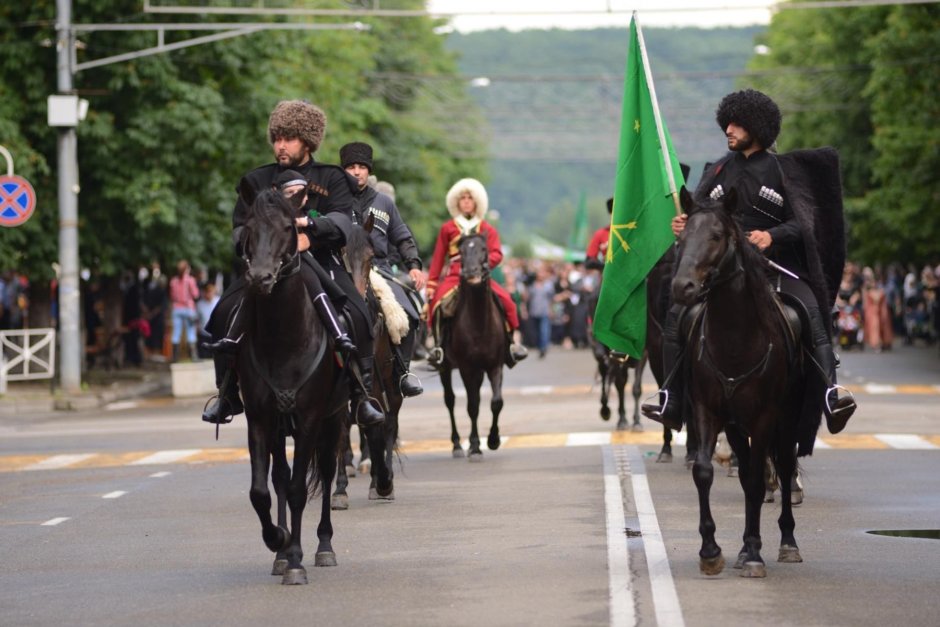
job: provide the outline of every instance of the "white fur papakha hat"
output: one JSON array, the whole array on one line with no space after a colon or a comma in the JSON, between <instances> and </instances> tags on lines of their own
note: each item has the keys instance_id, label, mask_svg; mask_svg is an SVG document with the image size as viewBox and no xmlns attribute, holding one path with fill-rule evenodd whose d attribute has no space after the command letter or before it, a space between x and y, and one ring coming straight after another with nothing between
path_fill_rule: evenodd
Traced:
<instances>
[{"instance_id":1,"label":"white fur papakha hat","mask_svg":"<svg viewBox=\"0 0 940 627\"><path fill-rule=\"evenodd\" d=\"M478 180L471 178L464 178L455 183L448 192L446 196L446 206L452 218L461 215L458 206L458 201L461 195L465 192L469 192L473 198L476 204L476 211L474 216L482 220L488 209L488 196L485 188Z\"/></svg>"}]
</instances>

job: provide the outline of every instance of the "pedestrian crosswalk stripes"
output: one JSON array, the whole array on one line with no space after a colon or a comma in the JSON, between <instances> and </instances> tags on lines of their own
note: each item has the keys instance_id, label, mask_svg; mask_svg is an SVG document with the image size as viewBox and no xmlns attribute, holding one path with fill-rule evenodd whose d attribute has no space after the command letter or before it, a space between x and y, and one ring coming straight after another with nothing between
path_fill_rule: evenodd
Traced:
<instances>
[{"instance_id":1,"label":"pedestrian crosswalk stripes","mask_svg":"<svg viewBox=\"0 0 940 627\"><path fill-rule=\"evenodd\" d=\"M173 450L106 453L83 453L36 455L0 455L0 472L30 472L47 470L150 466L173 464L211 464L247 461L249 456L246 448L207 448ZM623 444L658 446L663 442L660 432L575 432L571 433L546 433L511 435L501 437L501 448L550 448ZM834 450L940 450L940 435L890 434L840 434L836 436L824 436L817 439L817 451ZM448 439L428 439L424 440L403 440L399 447L403 454L443 453L451 451L452 445ZM685 445L685 432L674 434L674 444Z\"/></svg>"}]
</instances>

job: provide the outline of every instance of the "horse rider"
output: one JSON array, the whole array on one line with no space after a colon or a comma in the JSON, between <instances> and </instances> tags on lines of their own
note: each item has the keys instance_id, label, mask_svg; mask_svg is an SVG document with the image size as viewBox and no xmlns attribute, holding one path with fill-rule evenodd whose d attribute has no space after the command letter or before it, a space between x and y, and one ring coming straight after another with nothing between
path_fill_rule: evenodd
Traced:
<instances>
[{"instance_id":1,"label":"horse rider","mask_svg":"<svg viewBox=\"0 0 940 627\"><path fill-rule=\"evenodd\" d=\"M352 413L361 427L384 423L385 415L369 401L373 369L372 323L369 310L345 266L341 252L352 224L354 182L340 167L317 162L312 158L324 136L327 118L322 110L305 100L288 100L277 103L269 118L268 135L276 161L253 170L244 175L242 182L259 192L272 187L287 170L296 171L306 183L307 199L303 207L306 212L298 239L298 249L310 251L302 256L301 271L314 305L321 317L335 319L335 311L328 307L330 299L345 303L354 341L344 338L340 328L331 322L328 326L336 341L334 348L354 357L360 376L349 376ZM208 328L215 342L207 346L214 354L219 395L203 414L203 420L216 424L225 423L243 410L234 369L234 357L245 326L240 312L245 279L241 276L224 293L210 319ZM242 257L242 231L250 209L239 195L233 214L233 239L237 256ZM331 298L319 298L325 290Z\"/></svg>"},{"instance_id":2,"label":"horse rider","mask_svg":"<svg viewBox=\"0 0 940 627\"><path fill-rule=\"evenodd\" d=\"M484 220L488 207L488 195L483 185L477 179L465 178L454 184L446 195L446 205L452 219L445 222L439 230L429 270L427 285L427 294L429 302L429 312L428 321L435 338L435 345L429 353L428 363L437 368L443 363L443 352L439 330L438 308L442 300L456 290L459 284L461 269L459 249L460 241L464 236L479 233L486 237L490 269L495 268L502 260L503 255L498 231ZM506 365L511 368L528 355L525 347L513 341L513 332L520 327L517 308L508 292L491 278L490 285L493 292L497 297L505 314L508 326L507 337ZM447 274L443 275L444 265L449 259L450 265Z\"/></svg>"},{"instance_id":3,"label":"horse rider","mask_svg":"<svg viewBox=\"0 0 940 627\"><path fill-rule=\"evenodd\" d=\"M602 270L605 262L609 241L611 226L610 221L605 226L595 231L588 245L586 252L585 267L590 270ZM612 212L614 199L609 197L606 202L608 215L612 217Z\"/></svg>"},{"instance_id":4,"label":"horse rider","mask_svg":"<svg viewBox=\"0 0 940 627\"><path fill-rule=\"evenodd\" d=\"M857 407L851 393L836 384L836 360L831 341L830 310L845 260L845 250L841 224L841 182L838 175L838 160L833 150L825 149L778 154L772 151L781 126L781 113L775 102L763 92L746 89L724 96L716 111L716 121L725 134L730 152L716 163L708 165L696 191L696 200L720 199L733 187L739 192L735 218L750 242L763 252L773 270L768 270L772 284L787 302L802 307L809 327L813 360L826 388L821 403L830 433L840 433ZM643 404L643 414L675 430L682 427L683 383L679 321L682 308L673 304L667 315L663 330L664 371L668 375L657 404ZM677 238L685 227L688 215L682 214L672 220L672 229ZM815 241L820 228L833 235L824 242Z\"/></svg>"},{"instance_id":5,"label":"horse rider","mask_svg":"<svg viewBox=\"0 0 940 627\"><path fill-rule=\"evenodd\" d=\"M415 345L417 330L421 321L419 310L420 297L417 291L425 286L426 278L415 240L412 233L402 218L394 200L389 196L379 192L367 183L373 170L373 149L369 144L362 142L351 142L340 149L340 165L357 180L358 188L353 194L354 200L353 220L361 225L371 212L375 224L370 234L374 250L373 266L387 281L397 301L403 308L409 319L409 331L398 345L392 344L395 355L395 369L402 397L413 397L421 394L423 389L418 378L408 370ZM414 289L401 283L394 274L389 259L389 252L395 250L414 285Z\"/></svg>"}]
</instances>

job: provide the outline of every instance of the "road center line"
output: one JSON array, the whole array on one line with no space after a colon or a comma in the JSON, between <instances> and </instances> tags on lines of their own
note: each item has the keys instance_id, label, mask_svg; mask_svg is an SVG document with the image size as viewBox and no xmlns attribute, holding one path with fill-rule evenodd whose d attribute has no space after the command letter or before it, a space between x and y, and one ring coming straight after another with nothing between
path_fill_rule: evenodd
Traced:
<instances>
[{"instance_id":1,"label":"road center line","mask_svg":"<svg viewBox=\"0 0 940 627\"><path fill-rule=\"evenodd\" d=\"M615 627L631 627L636 624L635 605L631 584L629 557L624 523L625 519L621 482L614 460L612 446L606 445L601 447L603 459L608 558L610 614L610 626Z\"/></svg>"},{"instance_id":2,"label":"road center line","mask_svg":"<svg viewBox=\"0 0 940 627\"><path fill-rule=\"evenodd\" d=\"M639 522L652 590L652 595L657 625L661 627L684 627L685 623L671 571L646 474L646 470L642 455L638 447L631 445L624 447L633 491L633 496Z\"/></svg>"},{"instance_id":3,"label":"road center line","mask_svg":"<svg viewBox=\"0 0 940 627\"><path fill-rule=\"evenodd\" d=\"M57 517L41 523L41 526L55 526L60 524L70 519L69 517Z\"/></svg>"},{"instance_id":4,"label":"road center line","mask_svg":"<svg viewBox=\"0 0 940 627\"><path fill-rule=\"evenodd\" d=\"M125 491L113 491L102 496L103 499L117 499L128 493Z\"/></svg>"}]
</instances>

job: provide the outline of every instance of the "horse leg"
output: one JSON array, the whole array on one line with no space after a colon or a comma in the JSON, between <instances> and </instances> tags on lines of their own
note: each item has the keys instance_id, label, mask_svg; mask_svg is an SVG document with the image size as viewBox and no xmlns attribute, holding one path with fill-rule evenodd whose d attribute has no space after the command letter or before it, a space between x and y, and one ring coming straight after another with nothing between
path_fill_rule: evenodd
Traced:
<instances>
[{"instance_id":1,"label":"horse leg","mask_svg":"<svg viewBox=\"0 0 940 627\"><path fill-rule=\"evenodd\" d=\"M615 385L618 396L618 422L615 430L622 431L627 430L627 423L625 407L625 390L629 374L629 370L625 364L620 364L615 375Z\"/></svg>"},{"instance_id":2,"label":"horse leg","mask_svg":"<svg viewBox=\"0 0 940 627\"><path fill-rule=\"evenodd\" d=\"M346 412L345 408L332 416L326 417L327 422L321 435L315 459L310 463L317 471L312 479L316 480L318 475L321 493L321 516L317 529L318 545L315 557L315 566L319 567L336 566L337 562L331 543L333 532L329 494L329 489L337 469L337 460L335 443L339 434L336 429L341 427ZM308 498L311 491L306 488L304 498Z\"/></svg>"},{"instance_id":3,"label":"horse leg","mask_svg":"<svg viewBox=\"0 0 940 627\"><path fill-rule=\"evenodd\" d=\"M363 429L359 428L360 458L360 462L358 466L358 472L364 475L370 474L372 465L372 456L369 444L369 438Z\"/></svg>"},{"instance_id":4,"label":"horse leg","mask_svg":"<svg viewBox=\"0 0 940 627\"><path fill-rule=\"evenodd\" d=\"M249 424L249 450L252 472L252 477L249 498L262 526L262 537L266 546L273 552L284 551L290 543L290 534L286 528L274 524L271 517L271 508L272 502L268 484L268 476L270 468L270 452L264 430L256 424Z\"/></svg>"},{"instance_id":5,"label":"horse leg","mask_svg":"<svg viewBox=\"0 0 940 627\"><path fill-rule=\"evenodd\" d=\"M341 465L344 466L344 471L347 477L356 477L356 469L354 463L354 453L351 446L351 419L345 423L343 431L344 431L343 444L342 443L343 451Z\"/></svg>"},{"instance_id":6,"label":"horse leg","mask_svg":"<svg viewBox=\"0 0 940 627\"><path fill-rule=\"evenodd\" d=\"M778 452L776 465L780 483L782 506L778 524L781 531L781 543L778 555L778 561L788 563L800 563L802 559L794 536L795 524L792 509L793 505L792 492L792 486L798 471L795 452L794 448L784 444L781 448L785 449Z\"/></svg>"},{"instance_id":7,"label":"horse leg","mask_svg":"<svg viewBox=\"0 0 940 627\"><path fill-rule=\"evenodd\" d=\"M345 463L345 454L343 454L344 459L337 464L336 483L336 487L331 498L331 508L334 510L347 510L349 506L348 495L347 489L349 484L348 471L349 466Z\"/></svg>"},{"instance_id":8,"label":"horse leg","mask_svg":"<svg viewBox=\"0 0 940 627\"><path fill-rule=\"evenodd\" d=\"M634 401L634 409L633 422L631 430L635 432L642 432L644 429L640 421L640 401L642 394L642 377L643 367L645 363L645 357L634 370L634 380L632 388L632 394Z\"/></svg>"},{"instance_id":9,"label":"horse leg","mask_svg":"<svg viewBox=\"0 0 940 627\"><path fill-rule=\"evenodd\" d=\"M734 427L728 427L726 434L738 461L739 481L745 494L745 527L743 537L744 544L735 565L741 564L741 577L766 578L766 568L760 553L762 546L760 530L760 515L765 493L764 472L767 455L767 448L761 435L755 435L749 442L747 436Z\"/></svg>"},{"instance_id":10,"label":"horse leg","mask_svg":"<svg viewBox=\"0 0 940 627\"><path fill-rule=\"evenodd\" d=\"M453 447L452 454L453 458L460 458L464 457L464 452L461 445L460 438L457 428L454 411L455 401L455 396L452 385L452 371L448 366L444 365L440 372L440 379L443 387L444 399L449 415L451 426L451 439Z\"/></svg>"},{"instance_id":11,"label":"horse leg","mask_svg":"<svg viewBox=\"0 0 940 627\"><path fill-rule=\"evenodd\" d=\"M700 519L699 532L702 539L702 545L699 552L701 572L707 575L716 575L722 572L725 563L720 547L715 540L716 526L710 508L710 491L714 477L712 458L717 438L717 430L711 426L717 422L717 418L711 415L703 408L696 407L695 412L695 421L702 426L700 433L700 447L696 454L693 466L693 480L699 496Z\"/></svg>"},{"instance_id":12,"label":"horse leg","mask_svg":"<svg viewBox=\"0 0 940 627\"><path fill-rule=\"evenodd\" d=\"M469 437L468 458L471 461L482 461L482 451L480 447L480 441L478 429L478 419L479 415L481 394L480 393L484 375L482 371L467 372L461 371L461 375L467 392L467 408L471 423L471 432Z\"/></svg>"},{"instance_id":13,"label":"horse leg","mask_svg":"<svg viewBox=\"0 0 940 627\"><path fill-rule=\"evenodd\" d=\"M370 443L369 449L372 462L370 471L371 479L369 494L369 500L394 500L393 487L390 470L386 462L386 436L385 432L389 419L388 415L384 425L375 425L366 429L367 439Z\"/></svg>"},{"instance_id":14,"label":"horse leg","mask_svg":"<svg viewBox=\"0 0 940 627\"><path fill-rule=\"evenodd\" d=\"M686 425L687 434L686 443L686 454L685 459L687 468L691 468L700 447L700 440L697 426L694 420L689 420Z\"/></svg>"},{"instance_id":15,"label":"horse leg","mask_svg":"<svg viewBox=\"0 0 940 627\"><path fill-rule=\"evenodd\" d=\"M492 420L491 428L488 436L487 445L490 450L497 450L500 446L501 442L498 425L498 420L504 403L501 390L502 385L503 373L502 364L487 373L491 384L492 394L491 406Z\"/></svg>"},{"instance_id":16,"label":"horse leg","mask_svg":"<svg viewBox=\"0 0 940 627\"><path fill-rule=\"evenodd\" d=\"M600 400L601 404L600 416L602 420L607 421L611 418L611 412L608 405L609 391L609 368L605 359L598 359L598 370L601 380L600 384L601 396Z\"/></svg>"},{"instance_id":17,"label":"horse leg","mask_svg":"<svg viewBox=\"0 0 940 627\"><path fill-rule=\"evenodd\" d=\"M663 446L656 460L657 463L671 463L673 459L671 443L672 441L672 433L670 428L663 426Z\"/></svg>"},{"instance_id":18,"label":"horse leg","mask_svg":"<svg viewBox=\"0 0 940 627\"><path fill-rule=\"evenodd\" d=\"M285 553L287 564L282 577L282 585L302 585L308 583L306 571L302 564L303 554L301 543L303 513L308 499L307 488L307 472L310 464L311 454L308 442L295 440L295 446L293 464L293 471L289 485L287 495L291 518L291 529L290 544ZM325 492L329 493L328 486Z\"/></svg>"},{"instance_id":19,"label":"horse leg","mask_svg":"<svg viewBox=\"0 0 940 627\"><path fill-rule=\"evenodd\" d=\"M277 518L279 527L287 529L287 499L286 492L291 476L291 472L286 453L286 437L279 435L272 451L273 462L272 471L272 479L277 501ZM276 554L271 575L282 576L287 566L287 560L284 550L279 550Z\"/></svg>"}]
</instances>

